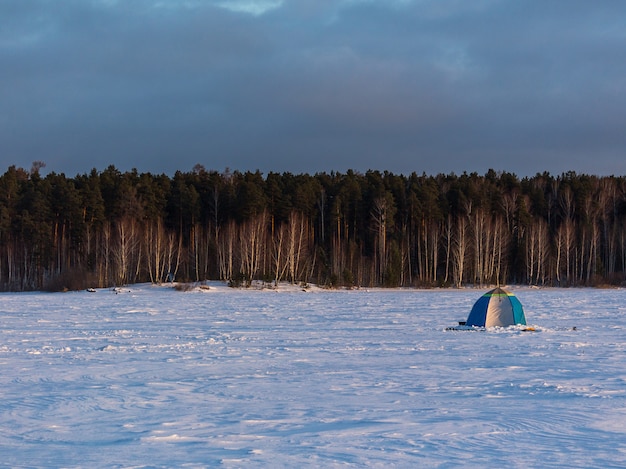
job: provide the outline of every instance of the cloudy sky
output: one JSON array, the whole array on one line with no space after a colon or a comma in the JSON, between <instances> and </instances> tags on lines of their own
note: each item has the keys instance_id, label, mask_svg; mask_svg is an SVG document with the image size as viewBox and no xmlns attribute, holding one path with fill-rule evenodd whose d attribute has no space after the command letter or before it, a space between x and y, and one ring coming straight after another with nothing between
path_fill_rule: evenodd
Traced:
<instances>
[{"instance_id":1,"label":"cloudy sky","mask_svg":"<svg viewBox=\"0 0 626 469\"><path fill-rule=\"evenodd\" d=\"M522 176L548 171L556 175L568 170L601 175L626 173L626 2L617 0L253 0L1 0L0 5L0 174L11 164L28 168L35 159L46 162L45 172L63 172L70 176L113 164L121 170L173 174L176 170L189 171L198 163L212 169L308 172L379 169L404 174L417 173L509 171Z\"/></svg>"}]
</instances>

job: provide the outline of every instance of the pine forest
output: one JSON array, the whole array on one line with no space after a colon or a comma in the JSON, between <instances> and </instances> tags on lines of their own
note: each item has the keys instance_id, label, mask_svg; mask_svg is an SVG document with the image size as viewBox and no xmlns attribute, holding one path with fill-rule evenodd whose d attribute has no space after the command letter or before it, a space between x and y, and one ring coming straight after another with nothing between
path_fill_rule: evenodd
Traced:
<instances>
[{"instance_id":1,"label":"pine forest","mask_svg":"<svg viewBox=\"0 0 626 469\"><path fill-rule=\"evenodd\" d=\"M170 281L190 283L216 279L247 287L253 280L271 285L281 282L324 285L330 287L449 287L513 284L548 286L590 286L621 285L626 277L626 177L581 175L571 172L555 176L545 173L519 179L515 174L490 170L485 174L398 175L380 171L307 174L213 171L198 165L189 172L176 172L173 176L120 171L114 167L70 177L58 173L40 174L41 163L35 162L30 170L11 166L0 178L0 287L3 291L58 290L119 286L142 282L160 283Z\"/></svg>"}]
</instances>

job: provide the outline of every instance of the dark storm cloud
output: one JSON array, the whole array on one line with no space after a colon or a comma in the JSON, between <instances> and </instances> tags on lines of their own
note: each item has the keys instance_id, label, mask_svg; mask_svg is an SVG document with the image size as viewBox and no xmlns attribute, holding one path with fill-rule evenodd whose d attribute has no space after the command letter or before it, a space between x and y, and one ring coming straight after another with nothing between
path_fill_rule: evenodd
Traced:
<instances>
[{"instance_id":1,"label":"dark storm cloud","mask_svg":"<svg viewBox=\"0 0 626 469\"><path fill-rule=\"evenodd\" d=\"M571 170L599 174L626 173L623 156L626 140L622 127L626 112L623 78L626 71L626 5L618 2L478 0L396 1L260 0L188 1L24 0L0 3L0 163L28 167L33 160L45 160L48 170L72 174L115 164L118 168L170 173L189 170L197 163L217 169L307 172L372 168L402 173L503 170L525 175L546 170L555 173Z\"/></svg>"}]
</instances>

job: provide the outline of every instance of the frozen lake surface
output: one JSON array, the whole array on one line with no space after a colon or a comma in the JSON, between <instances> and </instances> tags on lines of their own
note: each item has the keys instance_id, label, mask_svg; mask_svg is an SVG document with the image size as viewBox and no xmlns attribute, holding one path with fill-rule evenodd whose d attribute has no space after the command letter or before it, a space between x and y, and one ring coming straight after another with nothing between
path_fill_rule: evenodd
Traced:
<instances>
[{"instance_id":1,"label":"frozen lake surface","mask_svg":"<svg viewBox=\"0 0 626 469\"><path fill-rule=\"evenodd\" d=\"M626 290L511 288L524 306L528 323L537 326L538 332L507 330L480 332L451 332L444 329L464 319L484 290L437 290L307 291L286 287L276 291L235 290L213 283L209 291L178 292L170 288L138 284L118 292L0 294L0 466L13 467L455 467L497 468L626 467Z\"/></svg>"}]
</instances>

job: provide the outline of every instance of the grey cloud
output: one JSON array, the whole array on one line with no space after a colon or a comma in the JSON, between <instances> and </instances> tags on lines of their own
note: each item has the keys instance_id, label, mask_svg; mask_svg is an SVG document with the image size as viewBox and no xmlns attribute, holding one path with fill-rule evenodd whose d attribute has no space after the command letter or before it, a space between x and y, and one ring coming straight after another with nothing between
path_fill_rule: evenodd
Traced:
<instances>
[{"instance_id":1,"label":"grey cloud","mask_svg":"<svg viewBox=\"0 0 626 469\"><path fill-rule=\"evenodd\" d=\"M73 173L110 165L156 172L191 169L198 161L208 167L303 172L374 168L400 172L485 171L490 168L528 174L540 171L623 172L625 102L623 85L626 45L622 20L626 7L612 2L504 1L338 1L320 0L245 2L214 2L138 1L134 2L26 0L0 4L0 82L0 163L27 166L34 160L46 160L49 170Z\"/></svg>"}]
</instances>

